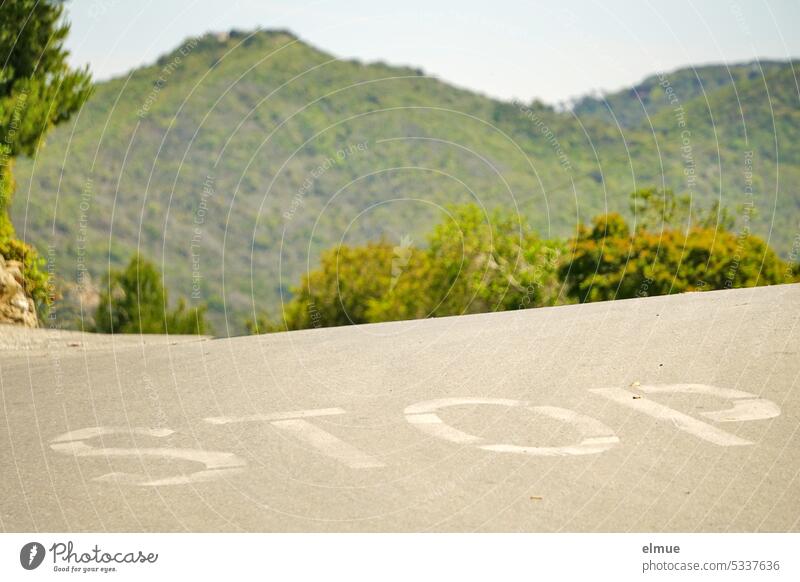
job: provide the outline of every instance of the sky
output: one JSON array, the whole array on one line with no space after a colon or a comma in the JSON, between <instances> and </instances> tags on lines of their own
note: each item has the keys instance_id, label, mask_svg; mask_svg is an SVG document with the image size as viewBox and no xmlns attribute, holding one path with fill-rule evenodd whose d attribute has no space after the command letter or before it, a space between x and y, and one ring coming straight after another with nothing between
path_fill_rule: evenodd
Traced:
<instances>
[{"instance_id":1,"label":"sky","mask_svg":"<svg viewBox=\"0 0 800 582\"><path fill-rule=\"evenodd\" d=\"M683 66L770 58L785 59L800 56L800 0L674 0L670 1L634 0L481 1L355 0L279 1L263 0L71 0L66 6L73 28L67 43L73 65L88 64L98 80L119 76L140 65L150 63L189 37L213 31L289 28L303 40L340 58L418 67L453 84L501 99L541 100L555 104L592 92L616 90L633 84L658 71L669 71Z\"/></svg>"}]
</instances>

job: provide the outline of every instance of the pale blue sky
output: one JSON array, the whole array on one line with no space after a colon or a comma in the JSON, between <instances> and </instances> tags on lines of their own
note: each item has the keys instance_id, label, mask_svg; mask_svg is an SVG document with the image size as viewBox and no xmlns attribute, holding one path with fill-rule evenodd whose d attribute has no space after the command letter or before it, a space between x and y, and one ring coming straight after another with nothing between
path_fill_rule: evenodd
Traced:
<instances>
[{"instance_id":1,"label":"pale blue sky","mask_svg":"<svg viewBox=\"0 0 800 582\"><path fill-rule=\"evenodd\" d=\"M632 0L482 1L372 1L173 0L73 0L66 5L74 29L68 42L74 64L89 64L99 80L122 74L138 65L151 62L189 36L230 29L287 28L306 41L339 57L417 66L451 83L500 98L541 99L553 103L594 90L614 90L635 83L648 74L685 65L800 56L800 0L678 0L666 1Z\"/></svg>"}]
</instances>

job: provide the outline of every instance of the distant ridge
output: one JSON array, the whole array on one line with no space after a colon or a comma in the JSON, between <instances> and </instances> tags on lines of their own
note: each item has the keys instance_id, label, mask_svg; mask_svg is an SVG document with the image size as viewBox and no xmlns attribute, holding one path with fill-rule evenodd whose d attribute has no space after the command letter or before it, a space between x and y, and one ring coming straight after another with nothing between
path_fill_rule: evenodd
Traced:
<instances>
[{"instance_id":1,"label":"distant ridge","mask_svg":"<svg viewBox=\"0 0 800 582\"><path fill-rule=\"evenodd\" d=\"M96 283L110 265L122 265L137 248L162 266L170 292L208 302L217 333L239 333L253 311L275 310L308 266L314 267L319 251L339 243L379 238L424 240L422 234L443 217L441 206L479 200L487 206L517 207L544 237L567 237L594 215L609 210L628 212L628 195L636 188L653 186L691 192L695 204L706 208L716 199L732 211L751 202L757 211L749 227L787 257L800 226L800 97L791 62L762 62L763 76L748 64L686 68L665 75L677 103L669 103L662 80L653 75L630 89L599 98L586 97L564 112L538 102L525 104L493 100L425 75L420 69L336 59L285 30L233 31L190 38L152 64L97 85L94 96L72 123L55 131L35 161L21 160L13 216L19 234L43 249L52 245L52 265L61 278L75 282L77 265L86 265ZM57 313L65 322L77 316L77 303L68 297ZM691 168L681 153L687 139L692 161ZM680 126L673 110L682 106L684 126ZM752 180L754 196L746 194L745 181ZM743 161L753 151L751 170Z\"/></svg>"}]
</instances>

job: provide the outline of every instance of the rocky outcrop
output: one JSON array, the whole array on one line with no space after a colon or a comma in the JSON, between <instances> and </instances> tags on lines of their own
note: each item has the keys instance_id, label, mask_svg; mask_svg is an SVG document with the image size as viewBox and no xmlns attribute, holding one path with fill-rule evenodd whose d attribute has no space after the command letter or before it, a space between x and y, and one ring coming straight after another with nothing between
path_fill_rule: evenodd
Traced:
<instances>
[{"instance_id":1,"label":"rocky outcrop","mask_svg":"<svg viewBox=\"0 0 800 582\"><path fill-rule=\"evenodd\" d=\"M20 262L11 260L7 261L0 254L0 322L28 327L37 327L38 323L34 302L25 292L23 285L22 266Z\"/></svg>"}]
</instances>

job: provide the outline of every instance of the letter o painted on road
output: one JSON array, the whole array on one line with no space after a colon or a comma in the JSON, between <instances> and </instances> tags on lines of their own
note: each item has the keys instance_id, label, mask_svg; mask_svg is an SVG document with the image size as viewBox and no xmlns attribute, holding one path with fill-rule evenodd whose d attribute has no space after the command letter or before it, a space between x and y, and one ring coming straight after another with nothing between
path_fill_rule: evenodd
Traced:
<instances>
[{"instance_id":1,"label":"letter o painted on road","mask_svg":"<svg viewBox=\"0 0 800 582\"><path fill-rule=\"evenodd\" d=\"M616 445L620 441L611 428L596 419L565 408L552 406L532 406L527 402L509 399L489 398L445 398L421 402L407 407L404 412L409 423L425 433L447 441L459 444L470 444L487 451L514 453L535 456L556 456L598 454ZM443 422L435 412L443 408L464 405L497 405L509 407L522 407L536 414L572 425L580 434L582 438L579 442L561 446L524 446L508 444L485 444L485 439L462 431Z\"/></svg>"}]
</instances>

